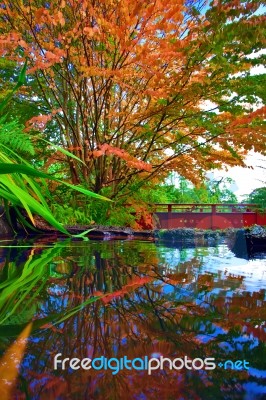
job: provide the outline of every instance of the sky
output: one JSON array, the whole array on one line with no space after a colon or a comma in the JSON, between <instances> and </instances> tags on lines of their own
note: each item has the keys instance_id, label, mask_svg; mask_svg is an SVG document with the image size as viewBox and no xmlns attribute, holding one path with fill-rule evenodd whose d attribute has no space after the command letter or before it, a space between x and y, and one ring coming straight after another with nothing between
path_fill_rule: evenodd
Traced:
<instances>
[{"instance_id":1,"label":"sky","mask_svg":"<svg viewBox=\"0 0 266 400\"><path fill-rule=\"evenodd\" d=\"M229 168L227 172L224 170L219 170L211 171L206 175L210 178L218 179L222 177L229 177L235 181L228 188L234 192L238 199L240 201L244 200L245 196L250 193L255 189L266 185L266 157L258 153L251 151L246 159L246 163L250 168L237 167L233 167ZM265 169L261 168L264 167Z\"/></svg>"}]
</instances>

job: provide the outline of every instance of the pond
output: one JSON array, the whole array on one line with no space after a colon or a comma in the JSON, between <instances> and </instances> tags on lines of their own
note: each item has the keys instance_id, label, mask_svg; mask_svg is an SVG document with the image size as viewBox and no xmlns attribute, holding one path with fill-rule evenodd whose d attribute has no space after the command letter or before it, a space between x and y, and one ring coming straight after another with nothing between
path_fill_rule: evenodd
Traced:
<instances>
[{"instance_id":1,"label":"pond","mask_svg":"<svg viewBox=\"0 0 266 400\"><path fill-rule=\"evenodd\" d=\"M129 240L83 241L41 237L33 240L1 241L0 256L0 347L1 354L0 369L2 399L89 399L110 400L123 399L144 400L148 399L177 400L266 399L265 300L266 274L266 254L261 253L249 260L237 258L223 242L210 246L172 246L158 242Z\"/></svg>"}]
</instances>

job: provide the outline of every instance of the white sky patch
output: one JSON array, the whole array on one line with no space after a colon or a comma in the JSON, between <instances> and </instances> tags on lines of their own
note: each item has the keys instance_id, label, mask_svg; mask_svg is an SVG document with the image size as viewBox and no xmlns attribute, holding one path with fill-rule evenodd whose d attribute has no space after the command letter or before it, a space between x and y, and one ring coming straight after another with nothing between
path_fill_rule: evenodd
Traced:
<instances>
[{"instance_id":1,"label":"white sky patch","mask_svg":"<svg viewBox=\"0 0 266 400\"><path fill-rule=\"evenodd\" d=\"M248 58L253 59L261 55L266 54L266 49L262 49L262 50L255 52L252 53L247 56Z\"/></svg>"},{"instance_id":2,"label":"white sky patch","mask_svg":"<svg viewBox=\"0 0 266 400\"><path fill-rule=\"evenodd\" d=\"M266 72L266 68L262 65L258 65L253 67L252 67L250 71L252 75L258 75L265 74Z\"/></svg>"},{"instance_id":3,"label":"white sky patch","mask_svg":"<svg viewBox=\"0 0 266 400\"><path fill-rule=\"evenodd\" d=\"M266 157L258 153L251 151L246 159L246 164L253 168L234 167L228 168L228 171L222 170L216 170L208 172L207 175L210 178L218 179L222 177L227 177L232 179L236 182L229 187L234 193L237 197L239 201L243 200L245 196L252 192L255 189L266 185Z\"/></svg>"},{"instance_id":4,"label":"white sky patch","mask_svg":"<svg viewBox=\"0 0 266 400\"><path fill-rule=\"evenodd\" d=\"M217 104L209 100L206 100L202 101L199 105L200 109L204 111L208 111L212 110L217 112L219 111L215 109L219 106Z\"/></svg>"}]
</instances>

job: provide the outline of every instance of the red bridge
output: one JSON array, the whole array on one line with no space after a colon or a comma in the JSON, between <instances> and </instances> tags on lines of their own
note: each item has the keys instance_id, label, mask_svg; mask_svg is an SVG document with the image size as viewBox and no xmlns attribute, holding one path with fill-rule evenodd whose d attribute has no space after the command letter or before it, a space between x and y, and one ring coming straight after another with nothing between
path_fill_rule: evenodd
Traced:
<instances>
[{"instance_id":1,"label":"red bridge","mask_svg":"<svg viewBox=\"0 0 266 400\"><path fill-rule=\"evenodd\" d=\"M251 226L255 224L262 225L266 225L266 213L261 214L257 210L257 206L253 204L155 204L153 214L155 218L157 226L163 229L182 228L214 229L239 228Z\"/></svg>"}]
</instances>

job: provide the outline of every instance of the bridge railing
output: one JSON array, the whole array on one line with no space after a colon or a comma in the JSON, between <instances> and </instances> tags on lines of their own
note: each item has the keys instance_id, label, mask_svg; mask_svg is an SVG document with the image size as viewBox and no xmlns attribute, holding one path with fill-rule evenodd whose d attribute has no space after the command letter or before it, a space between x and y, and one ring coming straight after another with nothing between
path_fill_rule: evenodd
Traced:
<instances>
[{"instance_id":1,"label":"bridge railing","mask_svg":"<svg viewBox=\"0 0 266 400\"><path fill-rule=\"evenodd\" d=\"M156 216L160 228L164 229L181 228L217 229L236 228L240 228L255 225L253 224L266 225L266 213L260 213L256 204L242 203L229 203L203 204L205 203L196 204L192 203L182 204L171 203L167 204L160 204L156 203L152 209L153 215Z\"/></svg>"},{"instance_id":2,"label":"bridge railing","mask_svg":"<svg viewBox=\"0 0 266 400\"><path fill-rule=\"evenodd\" d=\"M252 213L256 212L257 206L256 204L240 203L237 204L233 203L217 203L215 204L211 203L205 204L207 203L202 203L198 204L192 203L181 204L173 203L157 203L153 205L153 212L158 213L162 212L175 213L210 213L214 214L219 213L245 213L252 212Z\"/></svg>"}]
</instances>

